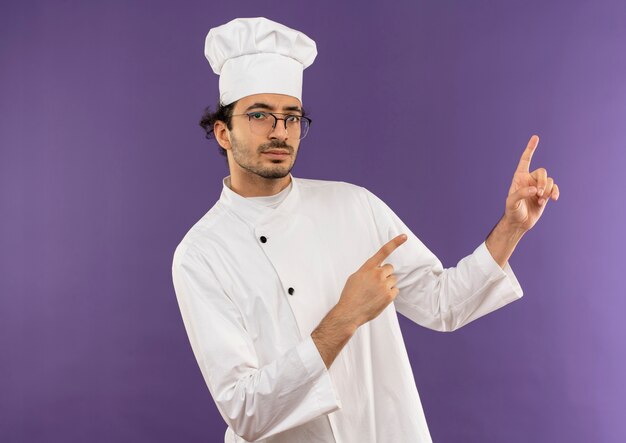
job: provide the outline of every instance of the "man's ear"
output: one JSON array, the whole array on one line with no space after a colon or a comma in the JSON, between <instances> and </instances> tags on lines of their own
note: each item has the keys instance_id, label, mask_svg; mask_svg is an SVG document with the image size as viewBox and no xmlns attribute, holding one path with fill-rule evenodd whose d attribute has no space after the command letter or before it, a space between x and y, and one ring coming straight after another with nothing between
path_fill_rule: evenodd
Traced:
<instances>
[{"instance_id":1,"label":"man's ear","mask_svg":"<svg viewBox=\"0 0 626 443\"><path fill-rule=\"evenodd\" d=\"M219 120L214 123L214 134L217 141L220 146L225 149L230 149L231 147L230 133L225 123Z\"/></svg>"}]
</instances>

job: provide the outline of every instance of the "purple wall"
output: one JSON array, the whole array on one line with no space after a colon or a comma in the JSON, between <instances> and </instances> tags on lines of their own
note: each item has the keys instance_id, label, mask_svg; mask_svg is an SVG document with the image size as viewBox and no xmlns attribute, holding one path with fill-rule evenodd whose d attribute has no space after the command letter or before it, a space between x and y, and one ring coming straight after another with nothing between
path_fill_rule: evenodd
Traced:
<instances>
[{"instance_id":1,"label":"purple wall","mask_svg":"<svg viewBox=\"0 0 626 443\"><path fill-rule=\"evenodd\" d=\"M432 332L402 319L402 327L434 442L623 442L626 437L624 326L626 291L622 282L626 216L623 179L626 149L626 2L540 1L515 2L417 1L350 5L333 1L265 2L239 0L235 2L136 2L28 1L0 5L0 438L1 442L221 442L225 428L194 360L177 306L170 273L173 250L187 230L218 198L227 169L214 141L206 141L197 123L204 107L216 104L218 80L203 57L203 42L208 29L238 17L264 16L305 32L318 43L319 57L305 72L303 101L315 120L292 173L298 177L343 180L364 186L381 196L447 266L452 266L482 241L500 217L514 168L532 133L542 138L530 169L544 166L561 187L560 201L550 203L538 225L523 238L510 262L525 292L524 298L451 334Z\"/></svg>"}]
</instances>

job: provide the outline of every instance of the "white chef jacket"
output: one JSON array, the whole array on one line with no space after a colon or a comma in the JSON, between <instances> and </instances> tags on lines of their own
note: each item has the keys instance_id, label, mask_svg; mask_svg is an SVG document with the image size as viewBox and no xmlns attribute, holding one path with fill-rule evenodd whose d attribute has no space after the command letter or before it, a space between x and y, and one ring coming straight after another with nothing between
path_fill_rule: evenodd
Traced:
<instances>
[{"instance_id":1,"label":"white chef jacket","mask_svg":"<svg viewBox=\"0 0 626 443\"><path fill-rule=\"evenodd\" d=\"M224 179L220 199L187 233L174 252L172 271L174 287L190 343L210 393L227 425L224 442L307 443L423 443L431 440L398 321L396 310L423 327L441 331L452 331L523 296L522 290L508 262L503 270L492 258L484 242L454 267L446 268L383 201L363 187L343 182L296 178L291 175L292 189L276 208L265 206L237 194L226 185L230 177ZM384 261L393 265L399 291L395 300L376 318L358 328L327 370L310 334L339 299L347 279L386 242L403 232L409 238Z\"/></svg>"}]
</instances>

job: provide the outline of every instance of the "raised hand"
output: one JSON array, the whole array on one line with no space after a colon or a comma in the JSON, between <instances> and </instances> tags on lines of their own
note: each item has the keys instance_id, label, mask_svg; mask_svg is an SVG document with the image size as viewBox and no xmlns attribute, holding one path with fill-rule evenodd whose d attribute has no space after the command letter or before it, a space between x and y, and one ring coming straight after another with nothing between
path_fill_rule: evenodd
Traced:
<instances>
[{"instance_id":1,"label":"raised hand","mask_svg":"<svg viewBox=\"0 0 626 443\"><path fill-rule=\"evenodd\" d=\"M382 310L394 300L399 291L395 286L397 281L393 273L393 266L389 264L381 265L384 260L398 247L406 241L407 236L403 234L394 238L384 245L355 272L349 277L343 290L337 306L350 316L355 322L357 327L371 320L379 315Z\"/></svg>"},{"instance_id":2,"label":"raised hand","mask_svg":"<svg viewBox=\"0 0 626 443\"><path fill-rule=\"evenodd\" d=\"M556 201L559 197L559 189L553 178L549 177L545 168L538 168L530 173L530 164L532 156L538 145L539 139L538 135L532 135L522 155L514 175L507 199L504 217L509 224L519 230L525 232L532 228L541 216L549 199Z\"/></svg>"}]
</instances>

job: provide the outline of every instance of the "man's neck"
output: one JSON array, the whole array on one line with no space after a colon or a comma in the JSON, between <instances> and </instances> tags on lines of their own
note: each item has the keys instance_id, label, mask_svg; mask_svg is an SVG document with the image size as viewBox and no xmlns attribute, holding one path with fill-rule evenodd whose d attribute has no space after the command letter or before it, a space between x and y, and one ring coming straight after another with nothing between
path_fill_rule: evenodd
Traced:
<instances>
[{"instance_id":1,"label":"man's neck","mask_svg":"<svg viewBox=\"0 0 626 443\"><path fill-rule=\"evenodd\" d=\"M244 197L255 197L276 195L287 187L291 181L291 173L286 176L278 179L268 179L257 176L250 180L241 180L238 178L231 175L227 180L227 184L232 191Z\"/></svg>"}]
</instances>

